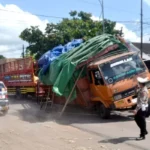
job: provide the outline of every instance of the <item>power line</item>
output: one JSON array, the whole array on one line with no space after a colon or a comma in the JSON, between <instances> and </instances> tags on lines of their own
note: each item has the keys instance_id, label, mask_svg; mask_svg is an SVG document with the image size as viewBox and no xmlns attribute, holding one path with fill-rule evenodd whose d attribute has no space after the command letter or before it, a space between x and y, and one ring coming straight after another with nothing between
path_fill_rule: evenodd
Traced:
<instances>
[{"instance_id":1,"label":"power line","mask_svg":"<svg viewBox=\"0 0 150 150\"><path fill-rule=\"evenodd\" d=\"M150 33L146 33L146 34L143 35L145 36L149 36L150 34Z\"/></svg>"},{"instance_id":2,"label":"power line","mask_svg":"<svg viewBox=\"0 0 150 150\"><path fill-rule=\"evenodd\" d=\"M19 24L30 23L28 21L22 20L17 20L13 19L15 20L5 19L0 19L0 21L3 21L3 23L11 22L11 23ZM12 21L13 21L14 22L12 22Z\"/></svg>"},{"instance_id":3,"label":"power line","mask_svg":"<svg viewBox=\"0 0 150 150\"><path fill-rule=\"evenodd\" d=\"M25 12L20 12L12 11L4 9L0 9L0 11L4 11L8 12L21 14L32 15L43 17L53 18L62 19L65 17L51 16L47 15L35 14L29 14ZM113 21L115 22L127 24L133 24L138 23L138 24L141 22L137 21L133 21L129 20L131 21ZM17 24L21 24L22 22L22 24L26 22L27 22L29 21L21 20L14 20L13 18L13 21L18 21ZM88 1L84 0L82 0L83 2L96 5L99 3L92 3ZM143 24L145 24L150 25L150 23L148 22L143 22ZM10 19L0 19L1 20L6 20L6 21Z\"/></svg>"},{"instance_id":4,"label":"power line","mask_svg":"<svg viewBox=\"0 0 150 150\"><path fill-rule=\"evenodd\" d=\"M133 30L130 31L134 32L139 32L140 31L140 27L137 28Z\"/></svg>"},{"instance_id":5,"label":"power line","mask_svg":"<svg viewBox=\"0 0 150 150\"><path fill-rule=\"evenodd\" d=\"M62 19L63 19L67 17L54 16L42 14L31 14L27 12L20 12L3 9L0 9L0 11L3 11L8 12L21 14L30 15L34 15L40 17L49 18ZM119 9L117 8L117 9L112 7L109 7L105 6L105 8L109 8L110 10L110 8L116 10L118 9L119 11L119 12L122 11L130 13L134 13L132 12L130 12L125 10ZM98 3L94 3L84 0L82 0L84 3L92 4L98 6L99 4ZM81 2L81 0L79 1Z\"/></svg>"},{"instance_id":6,"label":"power line","mask_svg":"<svg viewBox=\"0 0 150 150\"><path fill-rule=\"evenodd\" d=\"M113 19L113 22L127 24L139 24L139 22L131 21L114 21ZM30 23L28 21L18 20L13 20L13 23L11 20L11 24L21 24ZM3 23L6 23L10 21L9 19L0 19L0 21L3 21ZM149 22L145 23L145 24L149 24L147 23ZM150 25L150 22L149 23ZM144 23L143 22L143 24L144 24ZM32 25L32 24L31 23L31 25ZM37 23L37 25L38 25L38 24Z\"/></svg>"},{"instance_id":7,"label":"power line","mask_svg":"<svg viewBox=\"0 0 150 150\"><path fill-rule=\"evenodd\" d=\"M5 19L0 19L1 22L2 20L4 24L5 23L11 22L11 24L8 24L11 26L13 24L17 24L21 25L19 24L24 25L26 23L28 23L29 26L33 25L36 26L41 25L39 24L34 23L30 24L29 23L28 19L27 21L23 20L17 20L13 19L15 20Z\"/></svg>"},{"instance_id":8,"label":"power line","mask_svg":"<svg viewBox=\"0 0 150 150\"><path fill-rule=\"evenodd\" d=\"M20 12L3 9L0 9L0 11L4 11L9 12L21 14L32 15L38 16L42 17L51 18L64 19L66 17L53 16L38 14L29 14L25 12ZM129 20L131 21L115 21L113 22L127 23L141 23L139 21L135 21ZM28 21L20 20L16 20L15 21L22 22L26 22ZM5 20L10 20L8 19L2 19ZM84 2L88 2L85 0L84 1ZM98 4L99 5L97 2L96 6ZM0 20L2 20L1 18ZM93 4L93 3L92 2L92 4ZM14 19L13 18L13 20L14 20ZM82 0L82 1L83 1L83 0Z\"/></svg>"},{"instance_id":9,"label":"power line","mask_svg":"<svg viewBox=\"0 0 150 150\"><path fill-rule=\"evenodd\" d=\"M118 12L119 11L120 13L120 11L128 13L132 14L130 13L136 13L132 11L128 11L123 9L114 8L114 7L105 6L105 8L110 9L111 9ZM80 2L86 3L92 5L99 6L99 4L97 3L90 2L86 0L77 0Z\"/></svg>"},{"instance_id":10,"label":"power line","mask_svg":"<svg viewBox=\"0 0 150 150\"><path fill-rule=\"evenodd\" d=\"M100 5L98 3L88 2L90 1L84 0L78 0L78 1L89 4L97 6L98 5Z\"/></svg>"},{"instance_id":11,"label":"power line","mask_svg":"<svg viewBox=\"0 0 150 150\"><path fill-rule=\"evenodd\" d=\"M21 14L32 15L39 16L39 17L52 18L62 19L66 17L64 17L52 16L40 14L32 14L25 12L20 12L8 10L4 9L0 9L0 11L4 11L9 12Z\"/></svg>"},{"instance_id":12,"label":"power line","mask_svg":"<svg viewBox=\"0 0 150 150\"><path fill-rule=\"evenodd\" d=\"M120 20L122 21L116 20L112 20L110 21L121 23L127 24L131 24L140 23L140 21L132 21L130 20L131 21L124 20L126 21ZM25 23L29 21L21 20L14 19L11 21L17 21L19 23ZM6 19L0 19L2 21L10 21L12 20L8 19L4 18ZM143 24L148 24L149 23L150 25L150 22L143 22Z\"/></svg>"},{"instance_id":13,"label":"power line","mask_svg":"<svg viewBox=\"0 0 150 150\"><path fill-rule=\"evenodd\" d=\"M140 21L116 21L116 22L129 23L140 23Z\"/></svg>"},{"instance_id":14,"label":"power line","mask_svg":"<svg viewBox=\"0 0 150 150\"><path fill-rule=\"evenodd\" d=\"M0 53L4 52L4 53L17 51L23 52L22 51L21 49L8 49L10 50L5 50L1 51L0 49Z\"/></svg>"},{"instance_id":15,"label":"power line","mask_svg":"<svg viewBox=\"0 0 150 150\"><path fill-rule=\"evenodd\" d=\"M150 18L142 18L145 20L149 20Z\"/></svg>"},{"instance_id":16,"label":"power line","mask_svg":"<svg viewBox=\"0 0 150 150\"><path fill-rule=\"evenodd\" d=\"M142 27L137 27L139 28L131 31L133 32L141 32L140 29ZM145 27L144 26L143 31L144 31L148 29L150 29L150 25L149 25Z\"/></svg>"},{"instance_id":17,"label":"power line","mask_svg":"<svg viewBox=\"0 0 150 150\"><path fill-rule=\"evenodd\" d=\"M143 24L148 25L150 25L150 22L143 22Z\"/></svg>"}]
</instances>

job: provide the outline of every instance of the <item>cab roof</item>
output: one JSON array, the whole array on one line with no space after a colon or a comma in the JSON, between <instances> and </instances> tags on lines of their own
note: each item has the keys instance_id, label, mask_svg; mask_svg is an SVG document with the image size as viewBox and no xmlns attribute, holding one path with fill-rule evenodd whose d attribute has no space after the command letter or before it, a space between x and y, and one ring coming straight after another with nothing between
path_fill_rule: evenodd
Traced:
<instances>
[{"instance_id":1,"label":"cab roof","mask_svg":"<svg viewBox=\"0 0 150 150\"><path fill-rule=\"evenodd\" d=\"M121 54L113 56L112 56L105 58L99 58L89 64L88 67L91 67L89 68L93 67L97 67L99 65L107 62L118 58L121 57L129 55L135 54L135 52L128 52L126 53Z\"/></svg>"}]
</instances>

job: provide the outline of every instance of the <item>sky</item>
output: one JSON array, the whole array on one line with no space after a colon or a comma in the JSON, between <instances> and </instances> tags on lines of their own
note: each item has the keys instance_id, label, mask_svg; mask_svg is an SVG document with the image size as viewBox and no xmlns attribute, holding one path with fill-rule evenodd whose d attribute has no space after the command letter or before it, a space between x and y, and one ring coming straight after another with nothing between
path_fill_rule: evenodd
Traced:
<instances>
[{"instance_id":1,"label":"sky","mask_svg":"<svg viewBox=\"0 0 150 150\"><path fill-rule=\"evenodd\" d=\"M36 26L37 24L43 33L47 23L51 22L56 23L61 21L61 18L68 17L71 10L83 11L88 12L92 14L92 19L97 21L102 14L101 7L99 0L41 0L37 1L33 0L0 0L0 53L6 57L12 58L16 58L21 56L22 48L23 43L27 47L27 43L23 41L19 38L19 35L24 29L32 25ZM117 22L115 29L121 29L123 26L124 37L129 40L133 42L140 42L140 4L141 0L104 0L104 17L113 21ZM149 17L150 11L150 0L143 0L143 12L144 42L150 42L150 15Z\"/></svg>"}]
</instances>

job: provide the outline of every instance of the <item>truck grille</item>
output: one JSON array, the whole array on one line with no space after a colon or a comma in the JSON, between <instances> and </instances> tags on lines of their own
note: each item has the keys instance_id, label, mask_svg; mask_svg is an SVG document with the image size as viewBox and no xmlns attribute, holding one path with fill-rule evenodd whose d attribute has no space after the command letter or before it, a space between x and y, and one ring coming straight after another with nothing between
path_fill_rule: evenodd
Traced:
<instances>
[{"instance_id":1,"label":"truck grille","mask_svg":"<svg viewBox=\"0 0 150 150\"><path fill-rule=\"evenodd\" d=\"M120 93L122 96L122 98L125 98L129 96L137 94L136 93L136 87L129 89Z\"/></svg>"},{"instance_id":2,"label":"truck grille","mask_svg":"<svg viewBox=\"0 0 150 150\"><path fill-rule=\"evenodd\" d=\"M117 95L121 95L122 98L125 98L132 95L136 95L136 87L132 88L131 88L122 92L118 93L115 94L114 97Z\"/></svg>"}]
</instances>

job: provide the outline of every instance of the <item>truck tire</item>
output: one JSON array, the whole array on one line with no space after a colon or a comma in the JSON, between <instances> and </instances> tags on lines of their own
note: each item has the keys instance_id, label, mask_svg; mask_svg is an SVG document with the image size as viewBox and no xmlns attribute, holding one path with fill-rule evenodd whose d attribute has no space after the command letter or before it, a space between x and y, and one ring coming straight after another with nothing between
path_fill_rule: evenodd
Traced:
<instances>
[{"instance_id":1,"label":"truck tire","mask_svg":"<svg viewBox=\"0 0 150 150\"><path fill-rule=\"evenodd\" d=\"M22 96L20 89L21 88L16 88L16 98L17 100L21 100Z\"/></svg>"},{"instance_id":2,"label":"truck tire","mask_svg":"<svg viewBox=\"0 0 150 150\"><path fill-rule=\"evenodd\" d=\"M102 119L109 119L110 117L110 110L107 108L102 104L100 104L99 107L99 114Z\"/></svg>"}]
</instances>

